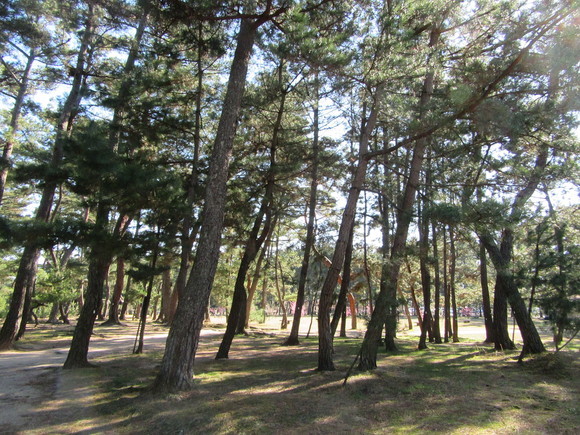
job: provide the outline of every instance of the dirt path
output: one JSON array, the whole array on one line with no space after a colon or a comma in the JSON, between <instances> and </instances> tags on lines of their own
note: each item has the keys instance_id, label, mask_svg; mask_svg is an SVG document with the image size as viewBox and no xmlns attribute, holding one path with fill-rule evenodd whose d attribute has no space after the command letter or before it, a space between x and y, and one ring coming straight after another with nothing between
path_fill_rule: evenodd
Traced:
<instances>
[{"instance_id":1,"label":"dirt path","mask_svg":"<svg viewBox=\"0 0 580 435\"><path fill-rule=\"evenodd\" d=\"M16 350L0 353L0 434L36 433L34 427L42 427L42 433L62 433L80 433L89 421L98 418L94 406L99 396L98 385L99 369L72 370L62 370L62 366L66 358L70 344L71 328L64 331L68 337L43 341L18 343ZM89 360L109 354L132 354L137 325L132 324L125 327L96 328L91 343L89 354ZM163 349L168 330L156 327L146 334L145 343L146 350ZM51 329L49 325L38 328Z\"/></svg>"}]
</instances>

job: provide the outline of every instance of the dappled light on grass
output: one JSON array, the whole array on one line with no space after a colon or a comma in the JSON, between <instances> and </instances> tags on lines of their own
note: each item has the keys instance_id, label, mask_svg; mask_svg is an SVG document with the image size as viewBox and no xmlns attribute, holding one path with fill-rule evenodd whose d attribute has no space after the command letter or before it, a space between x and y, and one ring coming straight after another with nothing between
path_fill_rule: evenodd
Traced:
<instances>
[{"instance_id":1,"label":"dappled light on grass","mask_svg":"<svg viewBox=\"0 0 580 435\"><path fill-rule=\"evenodd\" d=\"M368 372L353 371L346 385L341 384L359 349L360 338L336 339L334 357L337 370L332 372L316 371L317 338L303 339L298 347L281 346L286 334L236 337L228 360L214 360L221 336L217 334L203 335L196 359L194 386L190 391L156 396L150 389L162 356L163 343L145 338L151 344L144 354L134 355L128 350L112 352L113 343L125 349L123 340L103 330L102 335L117 340L104 343L109 352L95 353L93 361L98 368L67 371L52 369L61 376L57 390L50 399L34 410L36 429L29 434L78 432L126 434L189 433L311 433L314 427L319 433L431 433L484 434L497 432L564 433L580 426L578 414L578 352L569 352L526 359L522 365L517 363L518 351L502 353L475 341L455 344L429 344L429 350L417 351L417 337L401 334L397 343L400 350L391 353L379 352L378 369ZM125 333L125 339L134 339L134 335Z\"/></svg>"}]
</instances>

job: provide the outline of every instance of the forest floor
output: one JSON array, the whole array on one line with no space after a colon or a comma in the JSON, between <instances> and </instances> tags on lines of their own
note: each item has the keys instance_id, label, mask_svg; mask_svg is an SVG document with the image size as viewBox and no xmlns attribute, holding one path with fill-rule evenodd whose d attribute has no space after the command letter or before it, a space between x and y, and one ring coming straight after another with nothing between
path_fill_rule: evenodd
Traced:
<instances>
[{"instance_id":1,"label":"forest floor","mask_svg":"<svg viewBox=\"0 0 580 435\"><path fill-rule=\"evenodd\" d=\"M354 372L344 387L343 380L359 348L364 325L335 340L335 372L319 372L315 370L317 359L317 337L302 338L300 346L280 346L288 332L278 330L279 318L251 328L249 336L235 338L228 360L214 360L224 326L224 318L204 328L195 363L196 379L193 390L177 394L156 395L149 391L163 353L167 327L147 325L144 354L132 355L137 323L129 322L123 327L96 327L89 356L97 368L77 370L62 370L74 328L69 325L33 325L13 351L0 353L0 434L21 434L99 433L106 434L195 434L396 433L453 433L460 434L517 433L576 434L580 425L580 356L578 339L563 351L526 359L522 365L517 363L518 351L499 353L481 343L484 331L479 319L461 320L459 343L431 344L426 351L416 351L418 328L399 332L399 352L380 353L376 370L366 373ZM547 346L550 342L547 326L538 320ZM301 329L308 330L309 319L305 319Z\"/></svg>"}]
</instances>

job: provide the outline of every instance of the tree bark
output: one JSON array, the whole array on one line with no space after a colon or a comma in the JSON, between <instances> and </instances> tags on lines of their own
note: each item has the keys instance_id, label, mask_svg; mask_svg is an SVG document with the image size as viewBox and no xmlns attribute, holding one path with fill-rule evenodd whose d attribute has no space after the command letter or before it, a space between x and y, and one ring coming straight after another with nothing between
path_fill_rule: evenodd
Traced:
<instances>
[{"instance_id":1,"label":"tree bark","mask_svg":"<svg viewBox=\"0 0 580 435\"><path fill-rule=\"evenodd\" d=\"M427 342L427 335L431 336L432 322L432 316L430 307L431 303L431 276L428 263L429 247L429 224L428 219L423 215L419 217L419 242L420 268L423 296L424 312L423 319L418 347L419 350L427 349L426 340Z\"/></svg>"},{"instance_id":2,"label":"tree bark","mask_svg":"<svg viewBox=\"0 0 580 435\"><path fill-rule=\"evenodd\" d=\"M284 345L299 345L299 330L305 298L305 291L311 252L315 239L315 224L318 182L319 138L319 91L318 74L316 71L315 86L315 95L313 111L313 132L311 180L308 209L307 233L304 247L304 251L299 278L296 300L296 305L293 317L291 332Z\"/></svg>"},{"instance_id":3,"label":"tree bark","mask_svg":"<svg viewBox=\"0 0 580 435\"><path fill-rule=\"evenodd\" d=\"M444 342L448 344L449 339L452 335L451 314L451 300L450 296L449 275L448 261L447 238L447 231L445 225L443 227L443 268L444 306Z\"/></svg>"},{"instance_id":4,"label":"tree bark","mask_svg":"<svg viewBox=\"0 0 580 435\"><path fill-rule=\"evenodd\" d=\"M2 156L2 166L0 170L0 206L3 200L7 177L10 166L10 161L15 143L15 136L19 128L19 124L25 97L28 91L30 75L32 66L36 59L36 51L33 47L27 56L27 62L19 82L19 87L11 113L11 117L5 139L5 143Z\"/></svg>"},{"instance_id":5,"label":"tree bark","mask_svg":"<svg viewBox=\"0 0 580 435\"><path fill-rule=\"evenodd\" d=\"M276 156L281 126L285 105L287 92L283 89L274 127L270 148L270 165L267 173L265 190L260 207L244 249L235 284L231 309L228 318L226 330L215 359L228 359L231 344L236 333L243 333L246 319L247 295L245 284L246 278L251 265L271 230L273 196L275 184L275 176L277 171L276 162ZM281 81L278 86L282 87Z\"/></svg>"},{"instance_id":6,"label":"tree bark","mask_svg":"<svg viewBox=\"0 0 580 435\"><path fill-rule=\"evenodd\" d=\"M109 309L108 320L102 325L122 325L119 316L119 306L124 288L125 274L125 262L123 258L119 256L116 262L117 267L116 274L115 284L113 293Z\"/></svg>"},{"instance_id":7,"label":"tree bark","mask_svg":"<svg viewBox=\"0 0 580 435\"><path fill-rule=\"evenodd\" d=\"M70 91L60 113L50 166L54 169L59 168L62 162L64 142L69 135L82 98L81 90L83 86L84 76L83 72L87 70L89 46L93 36L94 24L94 6L89 2L85 28L78 53L75 71ZM40 255L41 248L31 241L27 241L24 247L16 277L11 301L7 315L0 333L0 350L9 349L13 344L21 318L27 288L31 288L36 278L37 262ZM47 180L44 184L39 204L35 214L35 221L40 222L48 222L57 185L57 181Z\"/></svg>"},{"instance_id":8,"label":"tree bark","mask_svg":"<svg viewBox=\"0 0 580 435\"><path fill-rule=\"evenodd\" d=\"M480 241L479 246L480 272L480 277L482 296L482 305L486 334L485 343L494 343L494 332L493 319L491 309L491 304L489 290L488 279L487 262L486 253L484 245Z\"/></svg>"},{"instance_id":9,"label":"tree bark","mask_svg":"<svg viewBox=\"0 0 580 435\"><path fill-rule=\"evenodd\" d=\"M331 371L335 369L332 357L333 353L333 338L330 326L330 312L334 291L343 265L350 232L354 222L356 211L356 205L365 179L368 162L364 157L368 150L368 145L371 134L375 128L380 99L382 98L382 88L378 88L374 97L373 106L368 120L362 131L359 147L359 159L348 195L332 259L332 263L328 270L320 295L318 319L319 335L318 364L318 371Z\"/></svg>"},{"instance_id":10,"label":"tree bark","mask_svg":"<svg viewBox=\"0 0 580 435\"><path fill-rule=\"evenodd\" d=\"M228 177L229 162L242 98L244 91L248 66L259 22L253 22L248 19L243 19L238 33L236 50L232 64L224 103L211 156L202 217L202 225L199 242L192 270L176 312L167 340L165 353L154 386L155 390L179 390L191 388L193 379L193 365L205 312L208 303L218 261L225 206L226 184Z\"/></svg>"},{"instance_id":11,"label":"tree bark","mask_svg":"<svg viewBox=\"0 0 580 435\"><path fill-rule=\"evenodd\" d=\"M354 222L350 232L347 248L345 255L344 265L342 277L342 280L339 280L341 286L331 324L331 332L334 337L340 319L346 311L346 302L350 284L351 267L353 247Z\"/></svg>"},{"instance_id":12,"label":"tree bark","mask_svg":"<svg viewBox=\"0 0 580 435\"><path fill-rule=\"evenodd\" d=\"M421 137L415 143L407 181L401 203L398 209L396 228L391 251L391 260L389 268L389 281L384 292L380 292L375 303L375 308L368 325L360 351L358 370L368 370L376 368L376 359L378 347L378 343L381 333L383 321L389 306L389 295L396 294L398 279L407 239L408 229L412 219L413 209L425 152L427 145L427 137ZM419 104L420 108L419 119L424 119L426 107L431 98L434 80L434 72L430 70L426 73ZM433 47L437 43L440 33L438 28L434 25L430 38L429 46ZM428 320L424 317L422 322L423 328Z\"/></svg>"},{"instance_id":13,"label":"tree bark","mask_svg":"<svg viewBox=\"0 0 580 435\"><path fill-rule=\"evenodd\" d=\"M456 300L455 278L456 274L456 258L455 239L455 235L452 225L449 229L450 239L450 291L451 301L453 312L453 343L459 342L458 327L458 312Z\"/></svg>"},{"instance_id":14,"label":"tree bark","mask_svg":"<svg viewBox=\"0 0 580 435\"><path fill-rule=\"evenodd\" d=\"M434 271L434 286L435 290L434 301L433 333L434 342L438 344L442 343L440 327L440 309L441 289L441 285L439 257L437 238L437 231L435 223L433 221L431 226L432 230L433 255Z\"/></svg>"}]
</instances>

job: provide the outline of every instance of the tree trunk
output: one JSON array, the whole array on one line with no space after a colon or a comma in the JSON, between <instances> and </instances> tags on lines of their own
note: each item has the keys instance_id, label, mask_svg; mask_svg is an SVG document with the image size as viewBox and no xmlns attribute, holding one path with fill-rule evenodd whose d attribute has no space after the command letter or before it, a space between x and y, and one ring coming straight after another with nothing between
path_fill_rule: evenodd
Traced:
<instances>
[{"instance_id":1,"label":"tree trunk","mask_svg":"<svg viewBox=\"0 0 580 435\"><path fill-rule=\"evenodd\" d=\"M523 354L544 352L545 348L534 324L527 310L526 304L518 290L515 279L510 270L511 262L511 254L513 251L513 235L512 231L508 229L504 229L501 248L497 248L491 237L487 233L479 237L484 244L497 273L496 282L496 296L503 295L509 303L512 309L524 342ZM494 302L494 321L495 333L498 334L498 327L495 326L498 322L497 314L495 311L495 300ZM496 348L503 344L496 335Z\"/></svg>"},{"instance_id":2,"label":"tree trunk","mask_svg":"<svg viewBox=\"0 0 580 435\"><path fill-rule=\"evenodd\" d=\"M77 61L71 89L60 114L50 165L54 171L62 164L64 143L70 132L82 98L81 90L84 78L83 72L88 70L86 57L88 52L89 45L93 35L94 17L94 6L89 2L86 30L85 28L77 57ZM15 281L12 298L7 315L0 333L0 350L9 349L13 344L21 318L27 288L33 285L36 278L37 262L40 255L40 247L30 241L25 243ZM36 222L47 222L50 217L50 213L57 185L56 181L45 181L40 200L35 216Z\"/></svg>"},{"instance_id":3,"label":"tree trunk","mask_svg":"<svg viewBox=\"0 0 580 435\"><path fill-rule=\"evenodd\" d=\"M93 366L88 361L88 352L90 339L93 331L95 321L100 310L103 298L104 284L108 274L110 265L112 261L112 255L109 249L99 242L95 242L91 248L89 259L88 284L84 297L84 304L77 322L68 355L63 367L66 369L88 367ZM101 203L97 207L97 213L95 227L105 231L108 224L108 208Z\"/></svg>"},{"instance_id":4,"label":"tree trunk","mask_svg":"<svg viewBox=\"0 0 580 435\"><path fill-rule=\"evenodd\" d=\"M230 346L236 333L243 333L246 319L247 299L247 294L245 286L246 277L251 265L271 230L272 212L271 214L276 171L276 155L282 118L287 94L283 91L273 131L273 135L270 148L270 165L267 176L265 191L259 210L248 238L239 268L234 288L234 292L231 309L228 318L226 330L215 359L224 359L228 358Z\"/></svg>"},{"instance_id":5,"label":"tree trunk","mask_svg":"<svg viewBox=\"0 0 580 435\"><path fill-rule=\"evenodd\" d=\"M117 266L115 283L114 290L109 310L108 319L103 325L122 325L119 317L119 306L124 288L125 274L125 262L122 257L118 257L116 263Z\"/></svg>"},{"instance_id":6,"label":"tree trunk","mask_svg":"<svg viewBox=\"0 0 580 435\"><path fill-rule=\"evenodd\" d=\"M456 274L456 260L455 237L454 228L450 226L449 230L450 238L450 291L451 301L453 312L453 343L459 342L458 329L458 312L456 300L455 278Z\"/></svg>"},{"instance_id":7,"label":"tree trunk","mask_svg":"<svg viewBox=\"0 0 580 435\"><path fill-rule=\"evenodd\" d=\"M197 70L197 84L195 106L195 116L193 161L190 181L188 185L187 198L187 211L183 218L181 229L182 234L181 239L181 246L180 263L168 311L168 317L164 320L170 324L173 320L179 299L186 284L188 270L190 265L191 253L195 239L199 230L200 222L194 224L193 213L193 208L196 198L196 192L199 182L199 157L201 145L201 119L204 69L203 68L203 51L201 42L203 39L203 23L201 20L198 24Z\"/></svg>"},{"instance_id":8,"label":"tree trunk","mask_svg":"<svg viewBox=\"0 0 580 435\"><path fill-rule=\"evenodd\" d=\"M26 330L27 324L30 320L33 306L32 305L32 301L34 289L34 283L32 283L32 286L28 286L26 290L25 298L23 306L23 313L19 327L18 331L15 337L15 341L19 340L24 334Z\"/></svg>"},{"instance_id":9,"label":"tree trunk","mask_svg":"<svg viewBox=\"0 0 580 435\"><path fill-rule=\"evenodd\" d=\"M428 334L431 338L432 316L430 307L431 301L431 276L428 263L429 247L429 223L427 218L423 215L419 217L419 242L420 268L423 296L424 312L418 349L420 350L427 349L426 341Z\"/></svg>"},{"instance_id":10,"label":"tree trunk","mask_svg":"<svg viewBox=\"0 0 580 435\"><path fill-rule=\"evenodd\" d=\"M496 350L510 350L515 349L515 345L510 337L508 327L508 313L507 299L505 293L502 288L502 281L496 277L496 280L494 293L493 316L493 327L494 345Z\"/></svg>"},{"instance_id":11,"label":"tree trunk","mask_svg":"<svg viewBox=\"0 0 580 435\"><path fill-rule=\"evenodd\" d=\"M413 307L417 316L418 320L418 324L421 329L422 325L422 316L420 311L420 307L416 297L415 288L414 289L415 281L414 276L411 269L410 262L406 261L407 270L410 276L410 290Z\"/></svg>"},{"instance_id":12,"label":"tree trunk","mask_svg":"<svg viewBox=\"0 0 580 435\"><path fill-rule=\"evenodd\" d=\"M319 130L319 93L318 72L315 72L315 95L313 111L313 132L312 155L311 181L308 208L307 234L304 246L304 251L299 278L296 300L296 306L293 317L291 332L284 344L289 345L299 345L299 330L305 297L305 291L309 265L311 252L315 239L315 229L316 211L318 180Z\"/></svg>"},{"instance_id":13,"label":"tree trunk","mask_svg":"<svg viewBox=\"0 0 580 435\"><path fill-rule=\"evenodd\" d=\"M58 318L59 308L59 303L55 301L52 305L51 309L47 323L52 324L58 324L59 322Z\"/></svg>"},{"instance_id":14,"label":"tree trunk","mask_svg":"<svg viewBox=\"0 0 580 435\"><path fill-rule=\"evenodd\" d=\"M480 278L482 294L482 305L486 334L485 343L494 343L494 327L492 313L488 281L487 262L486 254L484 245L480 241L479 246L480 272Z\"/></svg>"},{"instance_id":15,"label":"tree trunk","mask_svg":"<svg viewBox=\"0 0 580 435\"><path fill-rule=\"evenodd\" d=\"M389 295L396 294L400 268L406 246L408 229L412 219L415 196L418 186L425 152L427 145L427 137L422 137L416 141L409 170L409 174L400 206L397 213L397 225L392 245L389 278L389 282L384 291L379 293L375 305L375 309L368 324L364 339L360 349L359 370L368 370L376 368L376 359L378 347L378 341L380 337L383 323L389 306ZM419 104L420 106L419 120L424 118L426 107L431 98L433 90L434 72L428 71L425 78ZM429 46L432 47L437 43L440 33L436 25L431 32ZM429 320L424 318L422 324Z\"/></svg>"},{"instance_id":16,"label":"tree trunk","mask_svg":"<svg viewBox=\"0 0 580 435\"><path fill-rule=\"evenodd\" d=\"M367 284L367 293L369 312L370 314L374 310L373 305L373 292L371 279L370 270L368 263L367 235L367 196L365 190L364 195L364 205L363 228L363 265L364 273Z\"/></svg>"},{"instance_id":17,"label":"tree trunk","mask_svg":"<svg viewBox=\"0 0 580 435\"><path fill-rule=\"evenodd\" d=\"M345 255L344 265L342 277L339 281L341 286L331 324L332 335L335 335L338 324L346 309L346 302L350 284L351 267L353 246L354 224L349 236L347 248Z\"/></svg>"},{"instance_id":18,"label":"tree trunk","mask_svg":"<svg viewBox=\"0 0 580 435\"><path fill-rule=\"evenodd\" d=\"M362 131L359 147L359 160L356 168L344 211L332 259L332 263L327 273L320 295L318 319L319 335L318 364L318 371L331 371L335 369L332 358L333 350L333 337L330 325L330 311L334 292L345 258L349 235L355 219L357 201L365 179L368 162L365 158L371 133L375 128L380 99L382 98L382 87L376 91L371 112L368 120Z\"/></svg>"},{"instance_id":19,"label":"tree trunk","mask_svg":"<svg viewBox=\"0 0 580 435\"><path fill-rule=\"evenodd\" d=\"M447 239L447 231L445 226L443 226L443 267L444 305L444 342L448 344L449 339L452 335L451 318L451 301L450 296L449 275L448 262Z\"/></svg>"},{"instance_id":20,"label":"tree trunk","mask_svg":"<svg viewBox=\"0 0 580 435\"><path fill-rule=\"evenodd\" d=\"M19 123L24 103L24 99L28 91L30 74L33 64L36 59L36 51L33 47L27 56L27 62L25 68L19 81L19 86L14 105L11 112L11 117L7 132L5 136L5 143L2 158L2 163L0 171L0 206L3 200L7 177L10 166L10 161L15 143L15 136L19 128Z\"/></svg>"},{"instance_id":21,"label":"tree trunk","mask_svg":"<svg viewBox=\"0 0 580 435\"><path fill-rule=\"evenodd\" d=\"M146 295L143 300L138 328L136 344L133 351L134 354L139 354L143 353L144 341L144 336L147 319L147 316L152 294L155 276L154 272L149 279ZM158 226L157 231L156 244L153 251L153 254L150 265L152 271L156 270L159 251L159 243L161 232L161 228Z\"/></svg>"},{"instance_id":22,"label":"tree trunk","mask_svg":"<svg viewBox=\"0 0 580 435\"><path fill-rule=\"evenodd\" d=\"M225 205L226 189L230 156L247 75L248 66L257 29L261 23L243 19L238 33L236 50L232 64L225 98L210 161L202 219L202 225L198 247L190 276L177 309L167 340L164 356L154 386L155 390L179 390L191 388L192 384L194 360L206 307L208 303L218 261Z\"/></svg>"},{"instance_id":23,"label":"tree trunk","mask_svg":"<svg viewBox=\"0 0 580 435\"><path fill-rule=\"evenodd\" d=\"M245 313L245 317L244 328L248 329L251 312L253 302L262 270L262 265L267 251L269 247L272 230L271 230L260 252L251 280L249 278L248 287L248 294ZM274 227L274 222L272 226Z\"/></svg>"},{"instance_id":24,"label":"tree trunk","mask_svg":"<svg viewBox=\"0 0 580 435\"><path fill-rule=\"evenodd\" d=\"M159 315L157 319L158 322L167 322L169 318L170 313L171 289L171 270L168 263L166 264L167 268L163 271L162 277L161 296L161 306Z\"/></svg>"},{"instance_id":25,"label":"tree trunk","mask_svg":"<svg viewBox=\"0 0 580 435\"><path fill-rule=\"evenodd\" d=\"M433 326L432 324L434 342L438 344L442 343L440 327L440 308L441 288L441 284L438 246L437 241L437 232L435 223L432 222L431 228L432 228L433 257L434 275L434 286L435 290L434 301L434 311Z\"/></svg>"},{"instance_id":26,"label":"tree trunk","mask_svg":"<svg viewBox=\"0 0 580 435\"><path fill-rule=\"evenodd\" d=\"M285 288L283 280L282 268L279 259L279 236L277 236L276 244L275 269L275 286L277 291L277 295L280 309L282 313L282 319L280 329L283 330L287 329L288 320L287 317L287 312L285 304Z\"/></svg>"},{"instance_id":27,"label":"tree trunk","mask_svg":"<svg viewBox=\"0 0 580 435\"><path fill-rule=\"evenodd\" d=\"M408 305L408 302L405 300L405 302L403 305L403 307L408 324L408 329L411 330L413 329L413 324ZM398 295L401 300L405 299L405 296L404 295L400 287L398 289Z\"/></svg>"}]
</instances>

